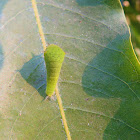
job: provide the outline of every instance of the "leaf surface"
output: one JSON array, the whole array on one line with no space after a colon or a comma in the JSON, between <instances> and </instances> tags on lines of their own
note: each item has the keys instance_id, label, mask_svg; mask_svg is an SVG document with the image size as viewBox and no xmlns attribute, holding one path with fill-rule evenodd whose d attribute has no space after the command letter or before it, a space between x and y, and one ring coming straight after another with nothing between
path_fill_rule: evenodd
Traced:
<instances>
[{"instance_id":1,"label":"leaf surface","mask_svg":"<svg viewBox=\"0 0 140 140\"><path fill-rule=\"evenodd\" d=\"M64 61L59 79L58 86L62 101L70 133L73 140L88 140L93 139L102 140L127 140L137 140L140 136L140 115L139 111L140 103L140 65L135 55L131 44L129 30L119 1L104 0L100 1L92 0L76 0L72 1L66 0L37 0L37 6L45 37L46 42L50 44L55 44L59 46L67 53ZM29 0L24 1L20 0L2 0L0 7L0 83L0 120L1 124L0 129L0 135L1 139L51 139L56 139L61 140L66 139L66 135L56 97L54 95L54 100L44 102L46 85L46 72L43 54L43 49L31 1Z\"/></svg>"}]
</instances>

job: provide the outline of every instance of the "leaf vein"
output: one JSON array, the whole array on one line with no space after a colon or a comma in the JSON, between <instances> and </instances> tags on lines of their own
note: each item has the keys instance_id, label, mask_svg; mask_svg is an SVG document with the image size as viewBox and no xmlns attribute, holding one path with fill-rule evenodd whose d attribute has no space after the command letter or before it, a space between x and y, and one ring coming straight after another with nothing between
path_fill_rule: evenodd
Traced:
<instances>
[{"instance_id":1,"label":"leaf vein","mask_svg":"<svg viewBox=\"0 0 140 140\"><path fill-rule=\"evenodd\" d=\"M12 17L3 24L0 28L1 31L9 22L10 24L10 21L14 20L14 19L25 11L31 8L26 8L20 11L14 16Z\"/></svg>"},{"instance_id":2,"label":"leaf vein","mask_svg":"<svg viewBox=\"0 0 140 140\"><path fill-rule=\"evenodd\" d=\"M106 24L96 19L90 17L82 13L77 12L70 9L64 8L65 7L60 7L60 6L49 3L45 3L45 4L41 2L37 2L37 4L42 4L43 6L46 5L50 6L64 10L77 14L81 16L82 17L84 17L93 21L97 21L96 22L101 24L105 26L113 31L119 35L121 34Z\"/></svg>"},{"instance_id":3,"label":"leaf vein","mask_svg":"<svg viewBox=\"0 0 140 140\"><path fill-rule=\"evenodd\" d=\"M20 115L18 112L18 114L15 120L16 121L14 121L10 131L10 139L12 139L12 132L16 122L17 122L18 119ZM20 112L22 112L22 111L30 100L32 98L36 91L35 92L31 94L31 95L28 99L27 101L23 106L19 112ZM40 86L37 90L38 90L46 84L44 84Z\"/></svg>"},{"instance_id":4,"label":"leaf vein","mask_svg":"<svg viewBox=\"0 0 140 140\"><path fill-rule=\"evenodd\" d=\"M116 79L117 79L125 84L131 91L138 99L139 101L140 99L135 92L129 85L127 82L120 78L114 75L100 69L91 65L87 64L85 64L85 63L73 58L71 58L67 56L64 56L70 59L72 59L78 62L93 68L99 71L101 71L101 72L111 76L115 78Z\"/></svg>"},{"instance_id":5,"label":"leaf vein","mask_svg":"<svg viewBox=\"0 0 140 140\"><path fill-rule=\"evenodd\" d=\"M74 108L76 107L72 108L74 107L65 107L65 109L68 109L80 111L88 113L92 113L93 114L102 116L107 118L112 119L116 121L118 121L124 124L130 128L140 133L140 131L137 129L128 124L122 120L109 116L101 113L90 111L79 108Z\"/></svg>"},{"instance_id":6,"label":"leaf vein","mask_svg":"<svg viewBox=\"0 0 140 140\"><path fill-rule=\"evenodd\" d=\"M73 38L73 39L85 41L91 43L91 44L99 46L103 48L109 49L109 50L117 52L125 56L126 59L128 60L134 69L137 75L137 79L138 77L138 73L134 65L131 61L128 56L126 56L127 55L123 52L115 49L109 48L105 46L94 42L87 39L81 38L76 37L68 35L57 33L45 33L45 35L51 35L62 36L68 38Z\"/></svg>"},{"instance_id":7,"label":"leaf vein","mask_svg":"<svg viewBox=\"0 0 140 140\"><path fill-rule=\"evenodd\" d=\"M111 95L106 94L103 92L99 91L95 89L93 89L87 86L79 84L80 83L76 83L72 81L60 81L60 83L66 83L78 85L82 87L84 87L93 91L95 91L103 94L107 96L108 97L112 98L112 97L116 98L113 96L109 96Z\"/></svg>"},{"instance_id":8,"label":"leaf vein","mask_svg":"<svg viewBox=\"0 0 140 140\"><path fill-rule=\"evenodd\" d=\"M57 116L48 122L38 133L34 139L35 140L43 130L55 120L59 117L61 116L59 115L57 115Z\"/></svg>"}]
</instances>

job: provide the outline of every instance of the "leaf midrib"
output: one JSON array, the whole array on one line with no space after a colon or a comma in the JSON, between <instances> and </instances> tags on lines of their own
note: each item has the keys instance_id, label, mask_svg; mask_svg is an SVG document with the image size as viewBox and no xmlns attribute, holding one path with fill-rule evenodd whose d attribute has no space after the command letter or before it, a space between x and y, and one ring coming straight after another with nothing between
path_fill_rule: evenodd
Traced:
<instances>
[{"instance_id":1,"label":"leaf midrib","mask_svg":"<svg viewBox=\"0 0 140 140\"><path fill-rule=\"evenodd\" d=\"M44 50L45 50L48 45L46 42L44 34L42 27L41 21L40 20L38 11L37 6L36 0L31 0L32 2L33 9L35 14L35 17L37 22L38 28L40 35L42 43ZM56 87L55 92L57 97L57 101L58 101L60 111L64 125L65 130L68 140L71 140L71 138L69 130L66 119L65 114L63 107L62 102L58 89L58 87Z\"/></svg>"}]
</instances>

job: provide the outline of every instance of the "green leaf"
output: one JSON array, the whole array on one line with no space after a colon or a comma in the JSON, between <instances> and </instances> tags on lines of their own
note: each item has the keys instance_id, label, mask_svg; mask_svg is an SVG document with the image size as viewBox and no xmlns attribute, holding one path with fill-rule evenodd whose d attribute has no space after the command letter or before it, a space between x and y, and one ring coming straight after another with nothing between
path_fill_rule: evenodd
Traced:
<instances>
[{"instance_id":1,"label":"green leaf","mask_svg":"<svg viewBox=\"0 0 140 140\"><path fill-rule=\"evenodd\" d=\"M59 46L67 53L64 61L59 79L58 86L68 125L72 140L90 140L94 139L99 140L138 140L140 136L140 114L139 110L140 104L139 98L140 94L140 65L135 55L131 44L129 30L119 0L104 0L100 1L92 0L75 0L71 1L59 0L36 0L41 22L45 36L46 42L50 44L55 44ZM0 138L3 140L8 139L29 140L35 139L62 140L67 138L56 97L52 100L45 101L46 77L46 72L43 54L43 49L31 1L29 0L2 0L0 7L0 84Z\"/></svg>"}]
</instances>

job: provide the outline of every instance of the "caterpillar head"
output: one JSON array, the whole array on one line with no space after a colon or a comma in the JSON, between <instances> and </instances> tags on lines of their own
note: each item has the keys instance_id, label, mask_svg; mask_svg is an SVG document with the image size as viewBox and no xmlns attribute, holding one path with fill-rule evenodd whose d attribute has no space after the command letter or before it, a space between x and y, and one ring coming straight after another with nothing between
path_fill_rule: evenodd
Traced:
<instances>
[{"instance_id":1,"label":"caterpillar head","mask_svg":"<svg viewBox=\"0 0 140 140\"><path fill-rule=\"evenodd\" d=\"M44 53L44 57L46 62L55 62L62 63L64 59L65 53L61 48L56 45L52 44L50 45L46 48L46 49Z\"/></svg>"}]
</instances>

